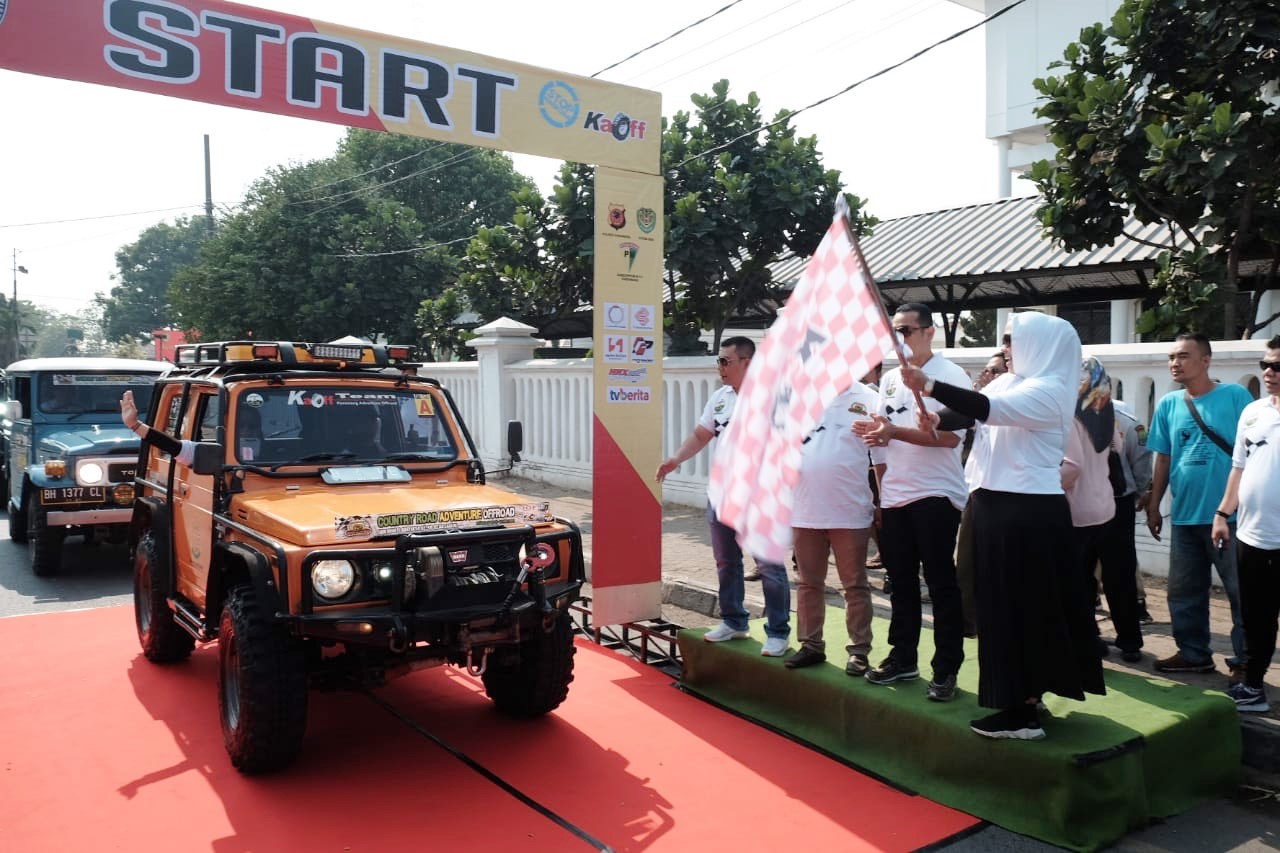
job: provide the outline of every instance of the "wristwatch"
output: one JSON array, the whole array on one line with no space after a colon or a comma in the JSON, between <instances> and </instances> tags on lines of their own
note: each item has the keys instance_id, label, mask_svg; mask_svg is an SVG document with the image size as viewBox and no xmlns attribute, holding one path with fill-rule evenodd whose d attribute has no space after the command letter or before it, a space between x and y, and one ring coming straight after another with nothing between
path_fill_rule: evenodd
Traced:
<instances>
[{"instance_id":1,"label":"wristwatch","mask_svg":"<svg viewBox=\"0 0 1280 853\"><path fill-rule=\"evenodd\" d=\"M936 383L934 377L928 377L925 382L923 388L923 393L926 395L931 396Z\"/></svg>"}]
</instances>

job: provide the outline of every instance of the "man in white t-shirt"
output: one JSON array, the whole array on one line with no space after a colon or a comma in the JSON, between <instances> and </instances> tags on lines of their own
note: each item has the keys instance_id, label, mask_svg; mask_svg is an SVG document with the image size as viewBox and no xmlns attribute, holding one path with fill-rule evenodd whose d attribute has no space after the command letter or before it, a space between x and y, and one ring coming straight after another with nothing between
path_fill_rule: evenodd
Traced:
<instances>
[{"instance_id":1,"label":"man in white t-shirt","mask_svg":"<svg viewBox=\"0 0 1280 853\"><path fill-rule=\"evenodd\" d=\"M868 476L870 467L883 461L883 447L867 449L852 429L853 423L870 417L877 409L878 392L857 382L830 404L802 446L800 474L794 493L792 522L798 581L796 589L799 650L785 661L786 668L794 669L825 662L824 624L826 617L825 585L830 559L833 553L845 603L845 624L848 637L846 675L863 677L870 668L868 658L871 648L873 611L865 557L876 508Z\"/></svg>"},{"instance_id":2,"label":"man in white t-shirt","mask_svg":"<svg viewBox=\"0 0 1280 853\"><path fill-rule=\"evenodd\" d=\"M1229 517L1238 510L1235 534L1238 543L1236 557L1245 643L1248 653L1243 679L1227 690L1241 712L1265 712L1269 710L1263 680L1275 650L1280 601L1280 475L1280 335L1268 341L1264 358L1260 364L1265 395L1246 406L1239 417L1232 456L1232 467L1223 497L1215 511L1211 537L1220 550L1229 546L1231 535Z\"/></svg>"},{"instance_id":3,"label":"man in white t-shirt","mask_svg":"<svg viewBox=\"0 0 1280 853\"><path fill-rule=\"evenodd\" d=\"M868 444L886 447L886 466L880 487L881 522L880 539L882 558L891 583L890 655L866 676L869 682L882 685L918 678L917 654L922 622L919 578L922 566L932 605L935 653L931 662L933 673L926 695L934 701L947 701L954 697L957 673L963 661L963 617L954 557L957 529L968 492L960 459L963 430L930 432L918 428L915 395L901 381L899 368L885 373L880 386L878 414L873 420L855 423L854 428ZM908 362L922 370L927 377L959 388L972 384L963 368L932 352L933 322L930 307L917 302L902 305L893 316L892 326L908 348ZM942 407L930 398L924 401L931 412Z\"/></svg>"},{"instance_id":4,"label":"man in white t-shirt","mask_svg":"<svg viewBox=\"0 0 1280 853\"><path fill-rule=\"evenodd\" d=\"M681 464L701 451L727 427L735 405L738 392L755 351L754 341L741 336L724 339L720 348L717 364L722 386L711 395L695 428L673 455L662 462L655 473L659 483ZM723 622L703 635L707 642L720 642L748 637L748 612L745 606L745 584L742 552L734 530L719 521L709 503L706 512L710 528L712 549L717 566L720 608ZM766 640L762 648L763 656L782 657L786 653L789 638L790 588L783 565L756 560L765 598Z\"/></svg>"}]
</instances>

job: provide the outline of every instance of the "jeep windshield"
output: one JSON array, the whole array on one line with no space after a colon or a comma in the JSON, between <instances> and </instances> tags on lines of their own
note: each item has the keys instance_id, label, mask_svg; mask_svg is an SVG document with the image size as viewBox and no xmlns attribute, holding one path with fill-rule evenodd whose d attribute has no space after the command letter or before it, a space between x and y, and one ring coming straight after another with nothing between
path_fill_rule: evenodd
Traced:
<instances>
[{"instance_id":1,"label":"jeep windshield","mask_svg":"<svg viewBox=\"0 0 1280 853\"><path fill-rule=\"evenodd\" d=\"M235 457L241 464L276 467L293 464L330 463L346 464L391 461L454 461L459 453L443 409L444 399L425 387L308 384L247 389L237 396L233 442Z\"/></svg>"},{"instance_id":2,"label":"jeep windshield","mask_svg":"<svg viewBox=\"0 0 1280 853\"><path fill-rule=\"evenodd\" d=\"M157 373L80 373L58 372L39 374L37 378L37 408L42 414L69 416L67 420L85 419L99 422L119 418L120 400L125 390L132 390L139 411L147 411L152 394Z\"/></svg>"}]
</instances>

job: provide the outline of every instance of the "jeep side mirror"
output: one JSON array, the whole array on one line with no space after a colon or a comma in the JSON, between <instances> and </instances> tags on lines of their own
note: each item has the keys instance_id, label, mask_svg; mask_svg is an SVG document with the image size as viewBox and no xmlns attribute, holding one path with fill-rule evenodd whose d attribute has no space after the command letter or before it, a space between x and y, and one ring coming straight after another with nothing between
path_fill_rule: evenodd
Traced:
<instances>
[{"instance_id":1,"label":"jeep side mirror","mask_svg":"<svg viewBox=\"0 0 1280 853\"><path fill-rule=\"evenodd\" d=\"M521 461L519 453L523 450L523 430L521 421L509 421L507 428L507 448L509 457L513 463Z\"/></svg>"},{"instance_id":2,"label":"jeep side mirror","mask_svg":"<svg viewBox=\"0 0 1280 853\"><path fill-rule=\"evenodd\" d=\"M223 466L224 452L224 447L220 444L212 442L200 442L195 445L192 469L197 475L212 475L218 473Z\"/></svg>"},{"instance_id":3,"label":"jeep side mirror","mask_svg":"<svg viewBox=\"0 0 1280 853\"><path fill-rule=\"evenodd\" d=\"M22 403L18 400L4 401L3 408L4 417L12 421L18 420L22 418Z\"/></svg>"}]
</instances>

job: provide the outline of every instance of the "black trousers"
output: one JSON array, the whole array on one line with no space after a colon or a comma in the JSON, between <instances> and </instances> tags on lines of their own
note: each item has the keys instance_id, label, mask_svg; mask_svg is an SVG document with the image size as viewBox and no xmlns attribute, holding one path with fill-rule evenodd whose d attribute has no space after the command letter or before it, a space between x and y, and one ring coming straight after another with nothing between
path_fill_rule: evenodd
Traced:
<instances>
[{"instance_id":1,"label":"black trousers","mask_svg":"<svg viewBox=\"0 0 1280 853\"><path fill-rule=\"evenodd\" d=\"M1101 566L1103 590L1116 636L1115 645L1123 651L1135 651L1143 647L1143 642L1138 614L1138 595L1136 581L1137 561L1135 539L1136 511L1132 495L1116 498L1116 512L1114 518L1104 525L1097 544L1096 560ZM1095 561L1092 555L1084 557L1086 561L1084 568L1088 579L1088 600L1090 608L1097 595L1097 582L1093 570Z\"/></svg>"},{"instance_id":2,"label":"black trousers","mask_svg":"<svg viewBox=\"0 0 1280 853\"><path fill-rule=\"evenodd\" d=\"M1277 638L1277 621L1280 617L1280 550L1262 550L1238 541L1237 560L1243 626L1248 657L1246 664L1246 684L1260 688L1275 651Z\"/></svg>"},{"instance_id":3,"label":"black trousers","mask_svg":"<svg viewBox=\"0 0 1280 853\"><path fill-rule=\"evenodd\" d=\"M954 559L957 530L961 513L945 497L930 497L899 507L883 509L879 546L885 568L891 583L890 656L902 666L916 666L922 622L919 584L921 566L932 604L935 650L931 663L935 677L942 678L957 672L964 659L961 600Z\"/></svg>"}]
</instances>

